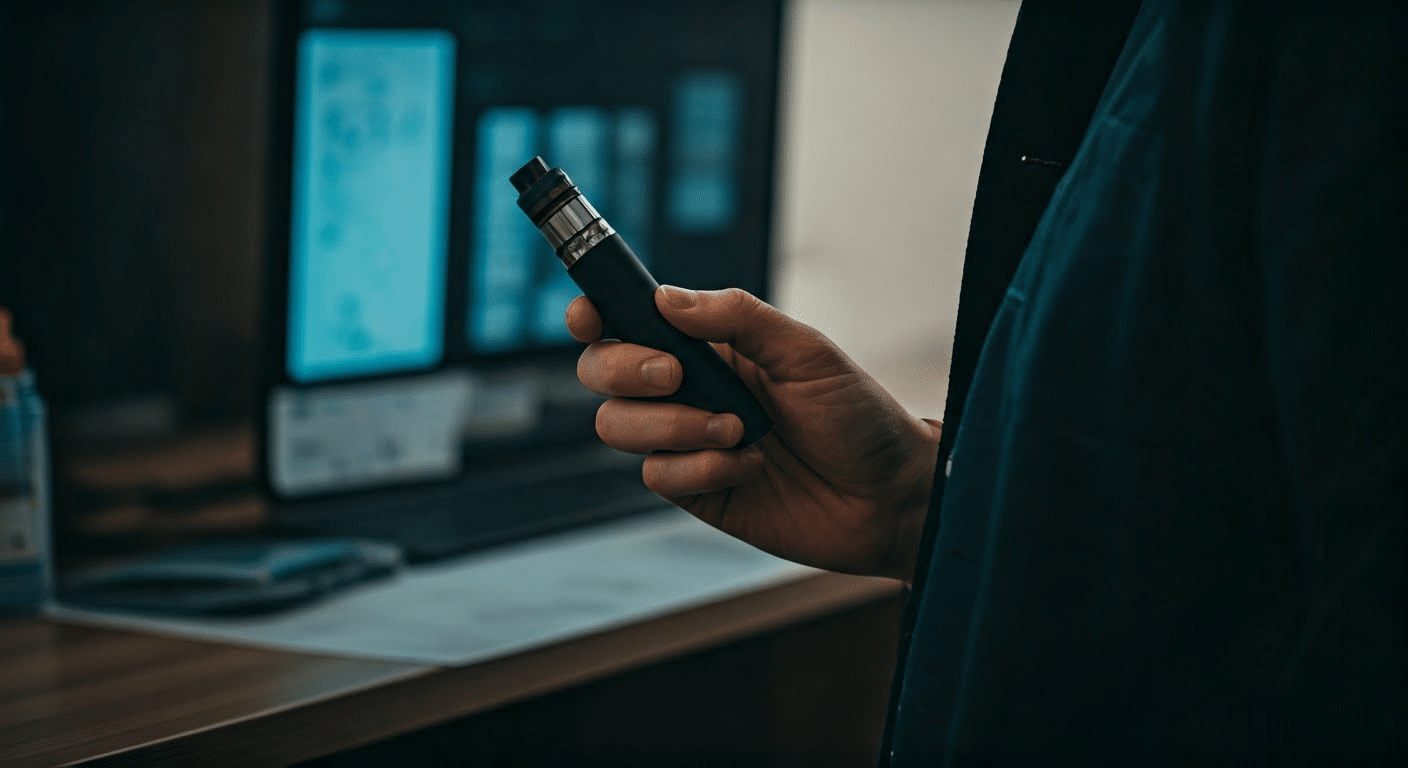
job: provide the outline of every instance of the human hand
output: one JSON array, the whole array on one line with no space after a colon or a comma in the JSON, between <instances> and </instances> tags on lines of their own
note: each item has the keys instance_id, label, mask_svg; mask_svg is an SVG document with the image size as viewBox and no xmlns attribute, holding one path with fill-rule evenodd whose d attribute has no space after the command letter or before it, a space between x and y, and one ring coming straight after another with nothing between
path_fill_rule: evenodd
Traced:
<instances>
[{"instance_id":1,"label":"human hand","mask_svg":"<svg viewBox=\"0 0 1408 768\"><path fill-rule=\"evenodd\" d=\"M732 414L711 414L682 404L621 399L674 393L683 376L679 362L667 353L619 341L601 340L602 321L588 299L579 296L567 309L567 326L577 340L591 343L578 362L578 377L589 390L612 398L597 411L596 428L603 441L618 450L649 454L643 465L643 481L653 491L719 529L783 558L825 569L910 580L933 479L941 424L912 416L826 337L740 289L699 292L667 286L656 292L655 303L666 319L686 334L711 341L774 419L775 429L747 449L727 450L743 436L743 422Z\"/></svg>"}]
</instances>

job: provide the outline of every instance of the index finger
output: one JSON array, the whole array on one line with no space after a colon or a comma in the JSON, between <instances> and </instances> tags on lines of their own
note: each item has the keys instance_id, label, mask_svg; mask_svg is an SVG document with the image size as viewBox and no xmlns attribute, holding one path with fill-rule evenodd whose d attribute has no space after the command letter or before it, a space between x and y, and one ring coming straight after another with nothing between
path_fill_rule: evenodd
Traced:
<instances>
[{"instance_id":1,"label":"index finger","mask_svg":"<svg viewBox=\"0 0 1408 768\"><path fill-rule=\"evenodd\" d=\"M604 331L604 327L599 314L586 296L578 296L569 305L566 311L566 324L569 331L575 340L585 343L590 343L600 339Z\"/></svg>"}]
</instances>

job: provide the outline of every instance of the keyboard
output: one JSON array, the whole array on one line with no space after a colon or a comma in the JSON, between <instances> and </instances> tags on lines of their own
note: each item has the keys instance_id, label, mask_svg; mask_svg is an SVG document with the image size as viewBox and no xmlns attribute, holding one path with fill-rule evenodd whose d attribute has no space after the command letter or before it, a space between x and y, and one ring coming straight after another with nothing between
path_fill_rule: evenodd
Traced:
<instances>
[{"instance_id":1,"label":"keyboard","mask_svg":"<svg viewBox=\"0 0 1408 768\"><path fill-rule=\"evenodd\" d=\"M351 536L399 544L408 563L427 562L557 530L659 509L669 504L642 485L638 459L625 466L611 466L576 472L505 473L495 482L483 476L454 484L375 492L284 504L273 515L275 529L292 534Z\"/></svg>"}]
</instances>

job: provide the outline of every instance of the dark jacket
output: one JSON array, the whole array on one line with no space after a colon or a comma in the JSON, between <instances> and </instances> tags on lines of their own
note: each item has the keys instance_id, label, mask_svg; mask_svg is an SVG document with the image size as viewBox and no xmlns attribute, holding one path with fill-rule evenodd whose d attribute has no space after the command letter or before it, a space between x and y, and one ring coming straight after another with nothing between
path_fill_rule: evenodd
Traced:
<instances>
[{"instance_id":1,"label":"dark jacket","mask_svg":"<svg viewBox=\"0 0 1408 768\"><path fill-rule=\"evenodd\" d=\"M1371 5L1162 2L1075 4L1026 0L1014 32L985 152L966 259L938 476L907 619L884 757L896 765L1115 760L1138 763L1237 755L1276 763L1395 756L1404 751L1408 687L1404 610L1408 517L1408 228L1408 124L1404 111L1406 11Z\"/></svg>"}]
</instances>

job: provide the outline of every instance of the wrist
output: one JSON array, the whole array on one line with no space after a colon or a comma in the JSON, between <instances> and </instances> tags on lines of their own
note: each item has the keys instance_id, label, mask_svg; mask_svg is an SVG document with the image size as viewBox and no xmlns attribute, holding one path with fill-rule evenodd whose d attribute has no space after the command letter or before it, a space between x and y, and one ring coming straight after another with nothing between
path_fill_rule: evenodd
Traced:
<instances>
[{"instance_id":1,"label":"wrist","mask_svg":"<svg viewBox=\"0 0 1408 768\"><path fill-rule=\"evenodd\" d=\"M921 448L915 452L913 464L907 468L900 487L904 489L896 507L896 520L890 569L883 575L898 579L908 585L913 583L918 555L918 550L930 505L937 462L938 446L943 424L936 419L917 419L917 428L921 437Z\"/></svg>"}]
</instances>

